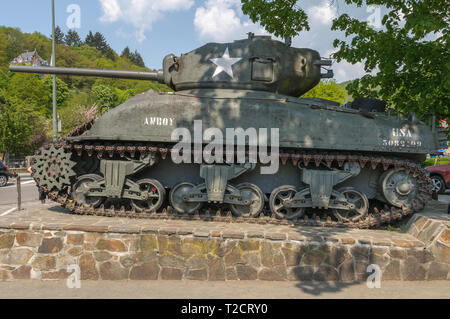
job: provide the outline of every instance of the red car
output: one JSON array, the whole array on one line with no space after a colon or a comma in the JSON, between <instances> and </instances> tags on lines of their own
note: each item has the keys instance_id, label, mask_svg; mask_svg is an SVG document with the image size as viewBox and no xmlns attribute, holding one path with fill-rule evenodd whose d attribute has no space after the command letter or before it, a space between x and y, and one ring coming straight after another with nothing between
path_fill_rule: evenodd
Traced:
<instances>
[{"instance_id":1,"label":"red car","mask_svg":"<svg viewBox=\"0 0 450 319\"><path fill-rule=\"evenodd\" d=\"M450 189L450 163L446 163L446 164L439 165L426 167L426 170L430 172L430 176L432 180L433 187L433 191L435 191L438 193L445 193L445 189Z\"/></svg>"}]
</instances>

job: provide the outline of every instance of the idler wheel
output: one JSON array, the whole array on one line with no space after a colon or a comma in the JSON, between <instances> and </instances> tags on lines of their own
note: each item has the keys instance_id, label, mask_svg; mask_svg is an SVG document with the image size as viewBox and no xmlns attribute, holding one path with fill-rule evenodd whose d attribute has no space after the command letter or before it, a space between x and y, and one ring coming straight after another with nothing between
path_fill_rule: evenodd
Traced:
<instances>
[{"instance_id":1,"label":"idler wheel","mask_svg":"<svg viewBox=\"0 0 450 319\"><path fill-rule=\"evenodd\" d=\"M234 215L238 217L253 217L258 215L262 210L264 206L264 195L260 188L254 184L248 183L243 183L236 187L240 192L243 200L251 202L247 205L230 204L230 207Z\"/></svg>"},{"instance_id":2,"label":"idler wheel","mask_svg":"<svg viewBox=\"0 0 450 319\"><path fill-rule=\"evenodd\" d=\"M341 209L333 209L333 215L340 221L352 222L356 222L362 219L367 215L369 208L369 202L367 196L363 193L358 191L351 187L346 188L338 189L338 192L344 195L347 201L356 206L352 209L347 210Z\"/></svg>"},{"instance_id":3,"label":"idler wheel","mask_svg":"<svg viewBox=\"0 0 450 319\"><path fill-rule=\"evenodd\" d=\"M139 211L158 211L163 204L166 195L166 191L159 181L152 179L143 179L136 182L139 186L140 191L144 192L148 192L148 199L144 200L132 200L132 205Z\"/></svg>"},{"instance_id":4,"label":"idler wheel","mask_svg":"<svg viewBox=\"0 0 450 319\"><path fill-rule=\"evenodd\" d=\"M188 202L184 199L195 187L192 183L183 182L173 187L169 194L169 200L172 207L177 211L181 213L193 213L201 208L202 204L201 202Z\"/></svg>"},{"instance_id":5,"label":"idler wheel","mask_svg":"<svg viewBox=\"0 0 450 319\"><path fill-rule=\"evenodd\" d=\"M402 207L402 205L406 205L408 207L412 206L412 201L417 198L419 192L418 181L410 174L406 173L404 169L402 169L396 172L393 168L384 173L380 178L382 192L386 200L392 205L398 207Z\"/></svg>"},{"instance_id":6,"label":"idler wheel","mask_svg":"<svg viewBox=\"0 0 450 319\"><path fill-rule=\"evenodd\" d=\"M89 183L95 182L101 180L102 178L101 176L94 174L86 174L88 175L83 175L78 178L72 189L72 197L77 204L82 205L86 207L90 207L92 205L95 209L102 203L104 198L102 197L86 196L89 191L89 186L88 188Z\"/></svg>"},{"instance_id":7,"label":"idler wheel","mask_svg":"<svg viewBox=\"0 0 450 319\"><path fill-rule=\"evenodd\" d=\"M302 207L298 208L285 207L284 202L293 198L297 192L294 186L285 185L279 187L272 191L269 199L269 203L271 211L276 214L279 218L291 220L293 219L300 218L305 214L306 208Z\"/></svg>"}]
</instances>

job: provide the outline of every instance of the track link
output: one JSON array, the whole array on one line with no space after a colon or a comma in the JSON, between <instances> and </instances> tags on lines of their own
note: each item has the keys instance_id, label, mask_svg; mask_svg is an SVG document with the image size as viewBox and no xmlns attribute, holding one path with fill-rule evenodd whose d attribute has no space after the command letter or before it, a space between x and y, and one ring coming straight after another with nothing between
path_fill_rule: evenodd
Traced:
<instances>
[{"instance_id":1,"label":"track link","mask_svg":"<svg viewBox=\"0 0 450 319\"><path fill-rule=\"evenodd\" d=\"M367 166L375 170L380 166L385 170L392 168L396 171L404 169L406 173L411 173L419 182L419 194L417 200L413 200L410 208L404 205L401 209L385 204L382 210L376 207L371 208L365 219L356 222L332 220L331 216L322 217L315 214L310 216L304 215L301 219L293 220L280 219L269 211L263 211L259 216L251 217L233 217L231 211L221 209L217 210L203 209L192 214L181 214L169 206L158 212L154 211L137 211L134 207L128 210L123 206L106 208L103 204L98 208L77 205L67 194L67 189L57 190L49 190L45 187L41 187L48 195L50 199L58 203L73 213L81 215L92 215L110 217L121 217L171 220L197 220L233 223L245 223L312 226L321 227L341 227L366 229L373 228L399 220L421 210L431 198L432 191L431 180L427 172L419 165L411 161L397 158L356 154L305 152L294 152L290 150L280 150L280 161L284 166L290 161L294 166L301 162L306 166L313 164L317 167L324 163L329 167L335 162L341 168L346 160L351 163L358 162L362 168ZM74 156L81 156L85 151L90 156L96 156L100 158L111 158L115 155L122 157L129 156L134 157L137 153L144 155L148 153L159 156L164 160L168 159L170 151L170 146L136 144L117 144L111 145L79 143L60 141L53 145L58 149L62 147L74 153ZM51 145L45 145L44 149L49 149ZM36 155L40 155L40 151L36 151ZM39 179L35 179L37 183L39 187Z\"/></svg>"}]
</instances>

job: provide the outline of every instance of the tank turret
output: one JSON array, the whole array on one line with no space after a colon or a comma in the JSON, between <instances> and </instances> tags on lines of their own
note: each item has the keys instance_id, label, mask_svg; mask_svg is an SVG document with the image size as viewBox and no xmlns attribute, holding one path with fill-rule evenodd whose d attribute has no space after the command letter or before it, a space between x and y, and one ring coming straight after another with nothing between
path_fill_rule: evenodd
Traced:
<instances>
[{"instance_id":1,"label":"tank turret","mask_svg":"<svg viewBox=\"0 0 450 319\"><path fill-rule=\"evenodd\" d=\"M321 59L320 54L315 50L303 48L294 48L282 42L273 39L269 36L255 36L250 33L248 39L238 40L231 43L210 43L178 57L172 54L167 55L163 61L163 69L157 72L135 71L104 70L50 67L9 66L11 71L16 72L103 77L158 81L167 85L176 91L195 89L225 89L265 91L297 97L305 93L318 84L322 77L332 77L332 73L321 74L321 66L331 65L331 61Z\"/></svg>"},{"instance_id":2,"label":"tank turret","mask_svg":"<svg viewBox=\"0 0 450 319\"><path fill-rule=\"evenodd\" d=\"M291 47L282 42L274 40L269 36L254 36L250 34L248 39L240 40L229 43L209 43L201 47L179 57L172 55L166 56L163 63L165 82L176 90L180 90L204 88L211 88L267 91L297 97L305 93L318 84L322 76L321 71L321 65L330 65L330 61L321 60L319 53L315 50Z\"/></svg>"}]
</instances>

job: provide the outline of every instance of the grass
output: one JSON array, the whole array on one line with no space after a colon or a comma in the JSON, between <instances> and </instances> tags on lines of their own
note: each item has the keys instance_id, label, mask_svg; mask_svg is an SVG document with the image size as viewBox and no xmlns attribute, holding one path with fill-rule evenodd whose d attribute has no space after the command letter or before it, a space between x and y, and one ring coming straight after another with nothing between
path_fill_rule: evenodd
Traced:
<instances>
[{"instance_id":1,"label":"grass","mask_svg":"<svg viewBox=\"0 0 450 319\"><path fill-rule=\"evenodd\" d=\"M422 166L425 167L450 163L450 158L438 158L438 159L435 165L435 158L429 158L425 160L426 161L422 163Z\"/></svg>"}]
</instances>

